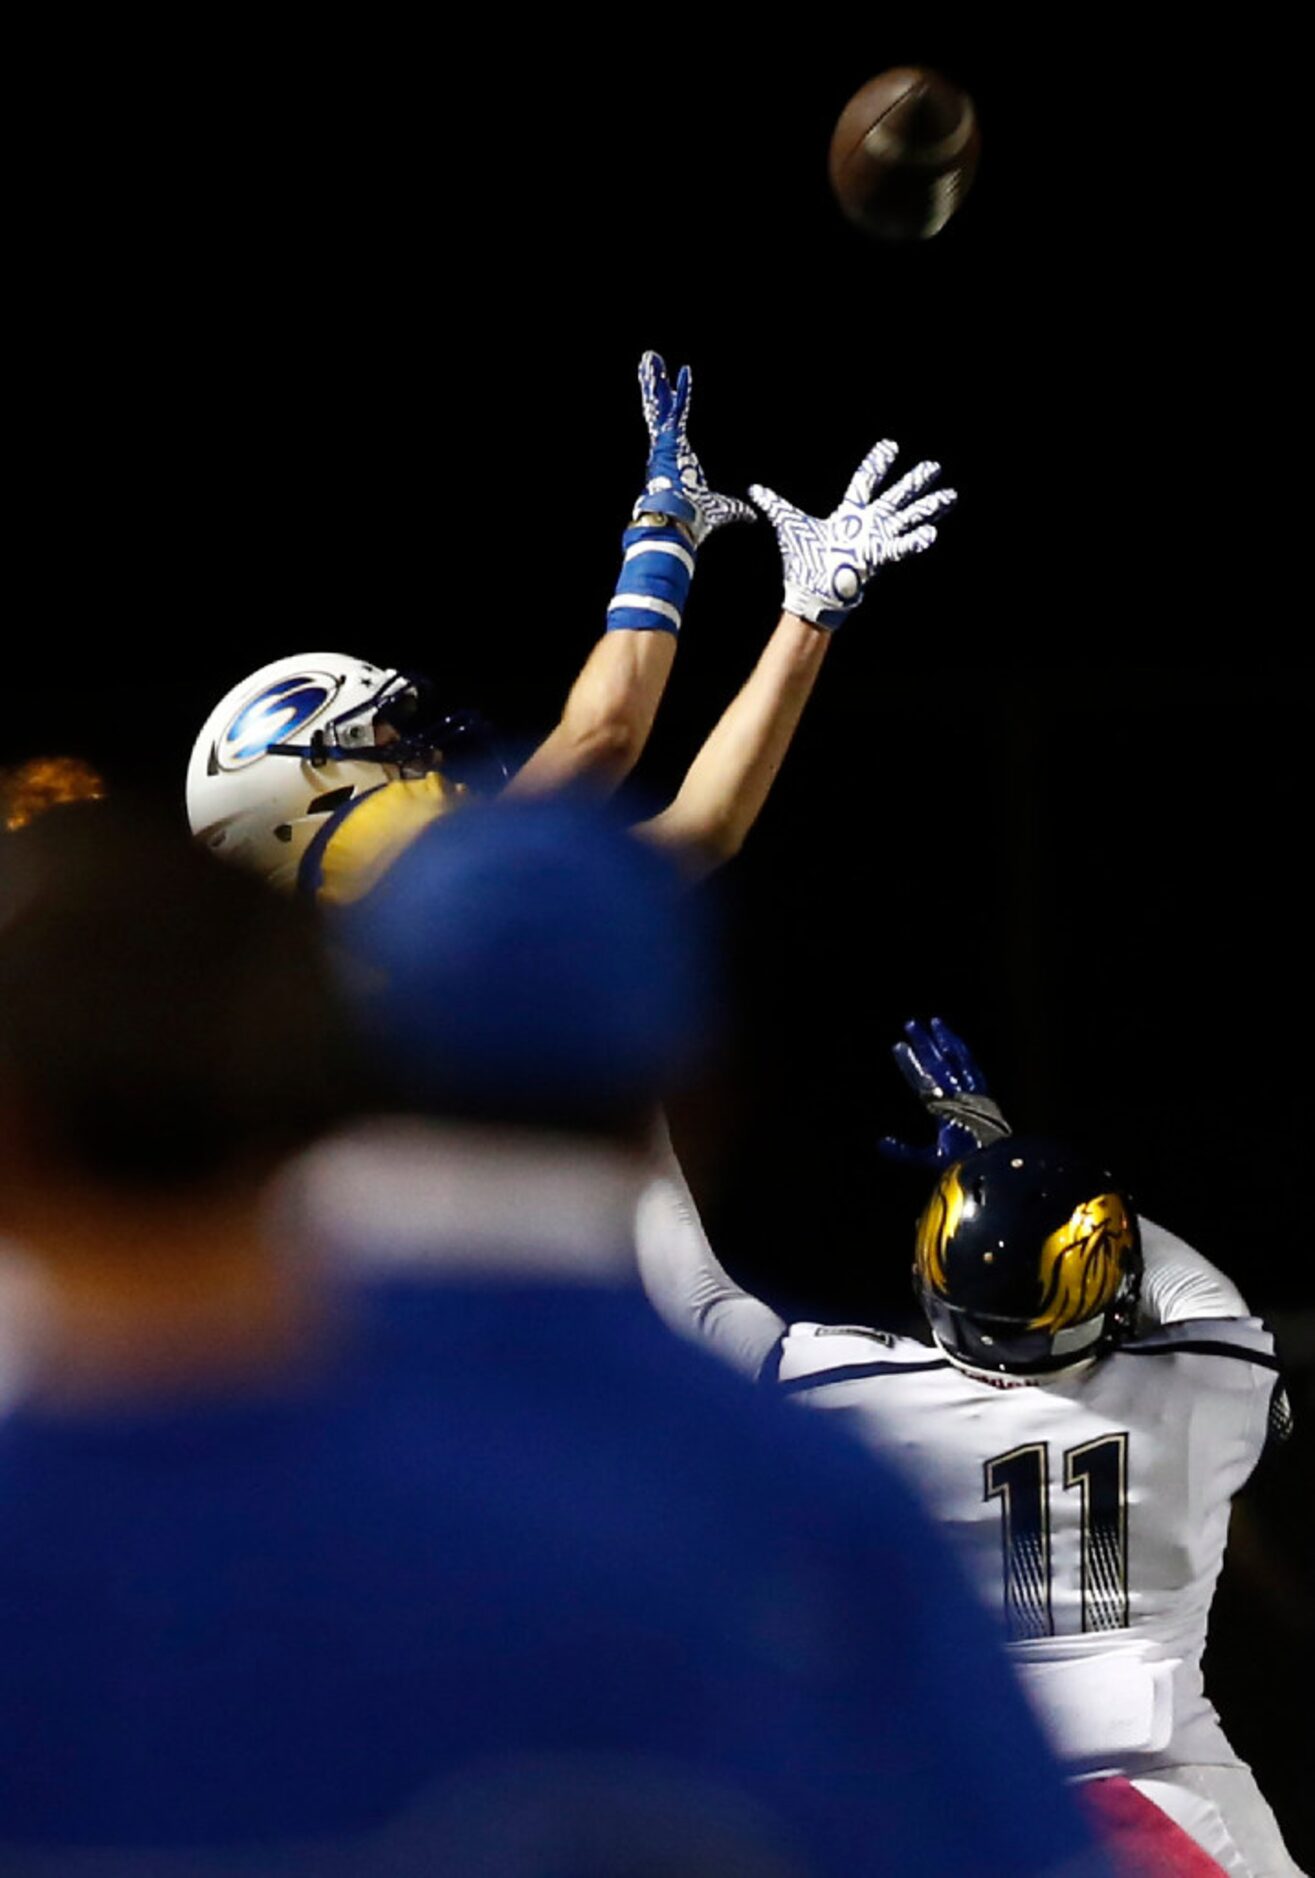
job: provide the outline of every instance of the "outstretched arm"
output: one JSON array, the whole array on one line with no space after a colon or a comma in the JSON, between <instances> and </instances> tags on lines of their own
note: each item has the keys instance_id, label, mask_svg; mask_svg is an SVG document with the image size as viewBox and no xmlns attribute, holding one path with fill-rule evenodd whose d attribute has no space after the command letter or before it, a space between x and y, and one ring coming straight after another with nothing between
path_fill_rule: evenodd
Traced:
<instances>
[{"instance_id":1,"label":"outstretched arm","mask_svg":"<svg viewBox=\"0 0 1315 1878\"><path fill-rule=\"evenodd\" d=\"M610 793L627 777L644 749L675 658L676 634L653 630L613 630L596 643L571 690L559 723L506 786L506 794L536 794L552 791L586 779Z\"/></svg>"},{"instance_id":2,"label":"outstretched arm","mask_svg":"<svg viewBox=\"0 0 1315 1878\"><path fill-rule=\"evenodd\" d=\"M700 750L671 806L639 829L650 838L677 850L689 871L700 877L737 853L762 808L792 740L835 630L857 606L877 567L929 547L938 533L929 519L955 502L955 492L945 489L913 500L940 472L937 463L921 462L883 497L873 493L898 453L896 444L883 441L870 452L856 472L838 509L828 518L812 518L758 485L749 492L776 529L784 573L784 611L755 669Z\"/></svg>"},{"instance_id":3,"label":"outstretched arm","mask_svg":"<svg viewBox=\"0 0 1315 1878\"><path fill-rule=\"evenodd\" d=\"M671 384L662 357L649 351L640 362L641 395L650 444L646 484L622 539L623 561L603 638L595 645L569 695L559 724L508 785L508 793L541 793L585 780L609 792L628 776L646 744L675 657L676 643L699 549L708 536L730 521L755 519L749 505L711 491L686 434L693 377L686 366Z\"/></svg>"},{"instance_id":4,"label":"outstretched arm","mask_svg":"<svg viewBox=\"0 0 1315 1878\"><path fill-rule=\"evenodd\" d=\"M641 1281L654 1308L670 1328L683 1335L706 1341L734 1366L754 1380L787 1327L770 1307L741 1290L718 1263L709 1243L692 1196L677 1161L664 1120L659 1122L654 1139L654 1177L640 1199L636 1217L636 1244Z\"/></svg>"},{"instance_id":5,"label":"outstretched arm","mask_svg":"<svg viewBox=\"0 0 1315 1878\"><path fill-rule=\"evenodd\" d=\"M829 633L791 613L783 613L751 676L705 741L669 808L639 827L639 833L678 852L686 871L698 879L737 854L761 810L790 745L830 643Z\"/></svg>"}]
</instances>

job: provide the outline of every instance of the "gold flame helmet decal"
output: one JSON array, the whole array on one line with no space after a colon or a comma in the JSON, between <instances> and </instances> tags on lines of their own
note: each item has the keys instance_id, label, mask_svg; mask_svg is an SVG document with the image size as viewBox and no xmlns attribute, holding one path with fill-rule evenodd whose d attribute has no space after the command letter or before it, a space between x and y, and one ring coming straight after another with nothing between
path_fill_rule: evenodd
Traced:
<instances>
[{"instance_id":1,"label":"gold flame helmet decal","mask_svg":"<svg viewBox=\"0 0 1315 1878\"><path fill-rule=\"evenodd\" d=\"M967 1198L959 1180L960 1163L954 1163L943 1173L919 1221L915 1249L916 1268L924 1284L943 1296L947 1290L945 1258L946 1247L957 1230L965 1208Z\"/></svg>"},{"instance_id":2,"label":"gold flame helmet decal","mask_svg":"<svg viewBox=\"0 0 1315 1878\"><path fill-rule=\"evenodd\" d=\"M1115 1193L1104 1193L1079 1205L1066 1222L1044 1240L1040 1257L1041 1308L1028 1327L1055 1331L1084 1321L1107 1308L1116 1296L1134 1240L1134 1225L1123 1199Z\"/></svg>"},{"instance_id":3,"label":"gold flame helmet decal","mask_svg":"<svg viewBox=\"0 0 1315 1878\"><path fill-rule=\"evenodd\" d=\"M1110 1306L1118 1293L1134 1243L1135 1225L1124 1200L1112 1191L1082 1202L1062 1225L1046 1237L1039 1252L1038 1275L1041 1296L1037 1314L1026 1321L1026 1328L1056 1331L1083 1322ZM960 1225L969 1202L960 1180L960 1163L953 1164L943 1174L918 1223L915 1252L916 1269L924 1285L944 1298L949 1294L945 1254Z\"/></svg>"}]
</instances>

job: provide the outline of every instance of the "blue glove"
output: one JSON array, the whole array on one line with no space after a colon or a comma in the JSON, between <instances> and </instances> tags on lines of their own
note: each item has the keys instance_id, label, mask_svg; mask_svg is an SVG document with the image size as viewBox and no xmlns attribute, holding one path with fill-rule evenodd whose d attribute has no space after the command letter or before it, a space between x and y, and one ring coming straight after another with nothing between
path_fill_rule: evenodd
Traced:
<instances>
[{"instance_id":1,"label":"blue glove","mask_svg":"<svg viewBox=\"0 0 1315 1878\"><path fill-rule=\"evenodd\" d=\"M758 518L752 505L712 491L708 486L703 469L688 440L687 427L693 377L689 367L682 367L672 388L662 356L650 351L641 358L639 372L644 416L650 439L646 486L633 511L636 521L647 514L669 516L686 526L696 548L717 529L733 521L754 522Z\"/></svg>"},{"instance_id":2,"label":"blue glove","mask_svg":"<svg viewBox=\"0 0 1315 1878\"><path fill-rule=\"evenodd\" d=\"M878 1142L878 1150L889 1158L931 1168L940 1168L1012 1132L988 1090L985 1076L964 1041L938 1018L932 1017L929 1030L912 1019L903 1026L908 1041L895 1044L892 1052L903 1075L938 1125L935 1145L920 1147L887 1136Z\"/></svg>"},{"instance_id":3,"label":"blue glove","mask_svg":"<svg viewBox=\"0 0 1315 1878\"><path fill-rule=\"evenodd\" d=\"M732 521L757 519L750 505L711 490L686 434L693 374L682 366L673 387L661 356L650 351L641 358L639 373L644 416L650 442L645 489L635 505L631 527L623 535L623 568L608 612L607 629L678 631L693 574L695 550L718 528Z\"/></svg>"}]
</instances>

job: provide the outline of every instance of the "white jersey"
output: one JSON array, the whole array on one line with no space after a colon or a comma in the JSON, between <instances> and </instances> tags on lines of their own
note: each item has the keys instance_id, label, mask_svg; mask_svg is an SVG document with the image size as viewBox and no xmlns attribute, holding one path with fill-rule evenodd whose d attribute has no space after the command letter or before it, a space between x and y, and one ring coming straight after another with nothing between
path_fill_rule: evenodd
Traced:
<instances>
[{"instance_id":1,"label":"white jersey","mask_svg":"<svg viewBox=\"0 0 1315 1878\"><path fill-rule=\"evenodd\" d=\"M933 1345L879 1331L802 1323L789 1326L733 1284L712 1253L675 1164L641 1203L638 1224L640 1267L649 1296L669 1323L710 1340L746 1372L816 1408L842 1416L862 1440L899 1459L950 1532L983 1596L1003 1617L1021 1673L1073 1773L1145 1774L1163 1765L1237 1763L1202 1688L1201 1661L1209 1609L1227 1538L1230 1500L1252 1471L1266 1439L1278 1373L1271 1337L1228 1281L1181 1241L1144 1220L1144 1322L1135 1341L1041 1379L1026 1381L965 1370Z\"/></svg>"},{"instance_id":2,"label":"white jersey","mask_svg":"<svg viewBox=\"0 0 1315 1878\"><path fill-rule=\"evenodd\" d=\"M983 1596L1001 1612L1018 1659L1037 1668L1024 1674L1071 1761L1141 1773L1165 1761L1232 1762L1235 1758L1202 1691L1201 1664L1208 1614L1226 1543L1231 1498L1251 1473L1265 1441L1276 1372L1271 1337L1253 1318L1191 1320L1154 1329L1121 1348L1043 1380L1020 1384L965 1371L936 1350L913 1340L797 1324L780 1341L779 1386L815 1406L843 1414L866 1441L902 1459L954 1540ZM1074 1663L1075 1674L1058 1675L1055 1664ZM1111 1706L1126 1711L1114 1729Z\"/></svg>"}]
</instances>

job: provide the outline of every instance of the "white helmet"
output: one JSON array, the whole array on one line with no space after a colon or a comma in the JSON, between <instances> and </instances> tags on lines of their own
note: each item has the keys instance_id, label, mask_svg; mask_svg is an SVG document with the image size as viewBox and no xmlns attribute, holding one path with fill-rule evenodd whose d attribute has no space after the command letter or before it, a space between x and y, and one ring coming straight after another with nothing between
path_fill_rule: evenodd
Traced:
<instances>
[{"instance_id":1,"label":"white helmet","mask_svg":"<svg viewBox=\"0 0 1315 1878\"><path fill-rule=\"evenodd\" d=\"M315 653L275 660L233 686L211 713L193 747L187 777L187 810L192 831L208 848L253 867L277 886L291 887L306 848L328 816L356 796L400 775L421 776L440 767L434 727L421 723L429 685L417 677L341 654Z\"/></svg>"}]
</instances>

